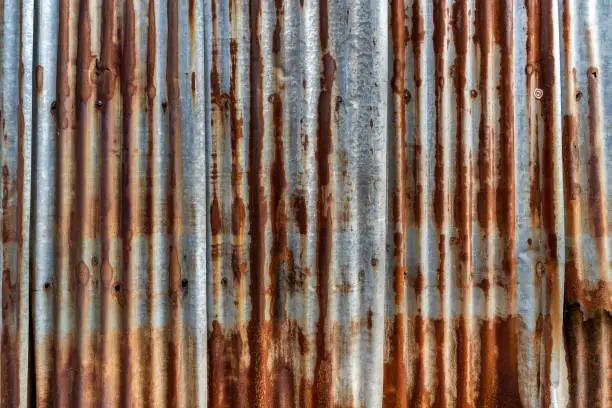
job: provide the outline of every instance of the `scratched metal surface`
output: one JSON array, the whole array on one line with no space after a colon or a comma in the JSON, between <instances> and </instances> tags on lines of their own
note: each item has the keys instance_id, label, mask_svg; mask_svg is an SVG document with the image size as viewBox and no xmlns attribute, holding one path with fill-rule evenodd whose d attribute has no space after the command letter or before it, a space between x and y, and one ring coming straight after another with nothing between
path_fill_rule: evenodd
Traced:
<instances>
[{"instance_id":1,"label":"scratched metal surface","mask_svg":"<svg viewBox=\"0 0 612 408\"><path fill-rule=\"evenodd\" d=\"M1 232L0 406L359 407L612 407L612 205L612 112L612 5L606 0L341 0L4 0L0 2Z\"/></svg>"}]
</instances>

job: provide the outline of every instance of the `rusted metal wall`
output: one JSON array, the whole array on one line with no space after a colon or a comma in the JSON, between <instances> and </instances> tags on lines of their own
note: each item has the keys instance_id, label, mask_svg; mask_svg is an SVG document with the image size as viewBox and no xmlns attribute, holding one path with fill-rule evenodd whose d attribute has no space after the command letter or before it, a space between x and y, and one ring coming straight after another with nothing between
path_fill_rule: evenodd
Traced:
<instances>
[{"instance_id":1,"label":"rusted metal wall","mask_svg":"<svg viewBox=\"0 0 612 408\"><path fill-rule=\"evenodd\" d=\"M0 335L0 403L2 407L46 406L439 407L612 407L612 279L611 274L612 188L607 175L612 173L612 79L612 6L608 0L67 0L1 0L0 5L0 91L2 186L2 277Z\"/></svg>"}]
</instances>

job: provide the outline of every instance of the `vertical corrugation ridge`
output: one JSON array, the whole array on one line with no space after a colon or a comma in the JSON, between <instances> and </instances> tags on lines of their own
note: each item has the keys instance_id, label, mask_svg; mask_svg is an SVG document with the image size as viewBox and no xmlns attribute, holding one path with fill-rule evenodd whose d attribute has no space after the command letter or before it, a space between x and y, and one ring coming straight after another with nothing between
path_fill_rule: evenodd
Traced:
<instances>
[{"instance_id":1,"label":"vertical corrugation ridge","mask_svg":"<svg viewBox=\"0 0 612 408\"><path fill-rule=\"evenodd\" d=\"M0 118L1 124L0 141L0 159L2 167L1 222L2 247L0 251L1 276L0 293L1 314L0 319L0 405L20 407L28 405L29 370L30 366L28 346L30 337L29 333L30 301L28 294L30 285L29 263L30 167L32 88L32 48L27 46L32 41L32 3L25 1L5 1L0 6L0 18L3 26L0 35L1 66L0 73Z\"/></svg>"},{"instance_id":2,"label":"vertical corrugation ridge","mask_svg":"<svg viewBox=\"0 0 612 408\"><path fill-rule=\"evenodd\" d=\"M392 286L395 294L393 304L394 313L392 319L385 321L385 331L390 333L387 341L387 359L384 370L382 404L386 407L407 407L407 388L405 357L406 316L404 312L406 301L405 277L407 273L406 257L407 246L406 242L407 208L406 202L408 193L405 179L408 175L406 153L406 91L405 80L406 67L407 27L403 0L392 0L389 13L392 49L392 61L390 75L390 105L392 125L390 129L390 138L388 158L393 165L388 178L391 205L390 206L391 215L388 240L393 243L392 260L387 266L392 277Z\"/></svg>"},{"instance_id":3,"label":"vertical corrugation ridge","mask_svg":"<svg viewBox=\"0 0 612 408\"><path fill-rule=\"evenodd\" d=\"M476 209L478 227L476 241L477 248L482 254L481 264L477 266L483 270L477 274L476 281L484 296L484 318L480 323L480 354L479 389L477 395L476 405L497 405L497 386L499 373L496 362L495 298L496 288L495 274L494 229L495 200L494 191L494 131L495 127L493 115L494 93L490 77L494 68L492 59L493 49L493 22L496 2L478 1L475 10L475 35L480 52L479 91L481 98L480 122L478 127L477 164L476 178L477 182Z\"/></svg>"},{"instance_id":4,"label":"vertical corrugation ridge","mask_svg":"<svg viewBox=\"0 0 612 408\"><path fill-rule=\"evenodd\" d=\"M412 324L414 343L410 342L416 355L409 364L409 373L408 378L412 378L412 382L409 386L408 395L408 406L416 405L426 401L427 394L426 385L426 356L424 351L426 347L426 328L424 324L424 316L428 311L426 291L429 283L429 266L428 251L426 241L429 229L427 223L429 211L426 206L429 189L427 166L429 162L427 155L429 148L429 142L426 136L429 128L427 104L430 98L426 71L427 59L426 37L428 30L426 19L428 12L425 0L416 0L412 2L411 35L413 59L414 103L414 124L413 138L409 139L412 144L413 148L409 162L412 168L411 175L414 191L414 196L411 206L411 224L415 230L416 262L417 268L414 283L417 310Z\"/></svg>"},{"instance_id":5,"label":"vertical corrugation ridge","mask_svg":"<svg viewBox=\"0 0 612 408\"><path fill-rule=\"evenodd\" d=\"M125 153L123 167L124 200L122 214L122 230L124 265L122 281L116 282L113 289L126 300L124 310L124 331L126 338L124 382L126 388L123 402L130 405L144 406L150 403L151 395L147 380L150 374L150 366L146 360L150 353L150 324L147 295L151 279L147 276L148 238L150 225L145 218L147 205L146 170L146 148L149 136L143 110L145 100L146 56L146 44L139 39L146 38L146 17L147 4L126 0L124 8L122 31L123 36L122 41L123 47L121 64L123 107L123 149Z\"/></svg>"},{"instance_id":6,"label":"vertical corrugation ridge","mask_svg":"<svg viewBox=\"0 0 612 408\"><path fill-rule=\"evenodd\" d=\"M267 9L262 10L262 19L266 18L268 31L273 30L271 34L271 53L267 57L267 64L271 64L272 78L269 88L272 93L266 98L269 106L267 129L270 133L268 149L272 151L269 176L270 184L270 211L271 245L269 259L270 299L271 343L271 398L270 403L274 406L284 407L293 405L295 391L290 356L282 349L290 340L287 333L288 321L287 301L290 295L287 284L288 276L293 265L293 255L288 246L288 203L287 180L288 164L285 157L288 139L286 135L287 106L286 85L284 67L281 63L286 55L285 40L286 31L284 6L282 0L276 0L273 5L269 4Z\"/></svg>"},{"instance_id":7,"label":"vertical corrugation ridge","mask_svg":"<svg viewBox=\"0 0 612 408\"><path fill-rule=\"evenodd\" d=\"M210 189L208 193L210 197L209 211L210 245L211 251L210 255L211 281L212 290L211 297L216 301L209 303L210 309L207 313L210 317L212 329L209 333L208 342L209 367L208 372L208 385L209 389L208 402L212 407L219 407L224 406L225 391L227 374L224 373L224 360L229 353L232 358L231 352L227 353L223 350L224 345L223 320L223 301L224 297L221 292L222 276L223 248L222 234L224 228L223 224L221 196L219 190L223 164L222 139L224 132L224 121L221 96L221 78L219 52L221 48L219 32L219 4L217 0L212 0L210 4L211 12L211 62L209 85L210 104L210 133L209 138L211 147L210 158L209 177ZM236 397L240 398L241 393L235 393Z\"/></svg>"},{"instance_id":8,"label":"vertical corrugation ridge","mask_svg":"<svg viewBox=\"0 0 612 408\"><path fill-rule=\"evenodd\" d=\"M265 312L266 307L265 260L265 251L266 245L265 238L268 204L266 200L263 182L262 178L264 174L263 163L264 134L263 95L263 63L261 53L262 13L260 0L250 0L250 9L249 20L251 29L250 36L250 85L249 160L248 181L249 185L250 253L250 283L251 317L248 327L248 341L250 357L250 362L248 371L249 381L249 387L248 391L249 403L257 407L263 407L268 405L270 400L267 367L268 343Z\"/></svg>"},{"instance_id":9,"label":"vertical corrugation ridge","mask_svg":"<svg viewBox=\"0 0 612 408\"><path fill-rule=\"evenodd\" d=\"M78 37L76 68L76 138L75 142L76 158L76 173L77 193L75 210L78 218L75 251L75 265L77 309L76 323L77 339L77 354L78 368L75 374L75 405L98 404L98 378L100 357L98 339L99 327L99 243L98 239L99 229L99 212L98 179L99 171L97 150L99 152L97 127L98 113L94 105L98 95L91 81L95 81L97 60L95 59L99 54L97 30L97 7L88 0L79 2L78 23Z\"/></svg>"},{"instance_id":10,"label":"vertical corrugation ridge","mask_svg":"<svg viewBox=\"0 0 612 408\"><path fill-rule=\"evenodd\" d=\"M77 368L76 351L75 314L74 281L74 259L73 244L77 230L78 219L74 209L76 203L75 196L79 191L76 184L75 118L73 114L75 106L75 62L77 43L76 26L78 5L67 0L59 1L58 52L56 89L57 95L57 132L58 146L56 160L58 165L56 198L58 211L57 218L56 272L57 282L57 295L55 299L56 324L55 331L56 339L55 382L55 406L66 406L72 403L74 396L74 373Z\"/></svg>"},{"instance_id":11,"label":"vertical corrugation ridge","mask_svg":"<svg viewBox=\"0 0 612 408\"><path fill-rule=\"evenodd\" d=\"M583 4L566 1L563 6L565 79L566 93L565 100L569 107L563 123L563 149L566 215L569 225L566 231L567 244L566 249L567 264L564 297L564 338L566 350L577 350L574 358L567 356L570 401L576 406L604 406L611 401L610 390L612 384L610 354L612 350L610 337L612 301L612 288L609 270L609 223L605 212L609 213L609 193L606 189L606 173L603 161L606 156L606 138L602 136L602 128L604 104L602 98L605 91L605 61L601 60L601 51L599 41L599 20L607 18L590 3ZM584 33L584 41L579 41L578 33ZM573 58L576 53L582 58ZM583 30L575 29L584 26Z\"/></svg>"},{"instance_id":12,"label":"vertical corrugation ridge","mask_svg":"<svg viewBox=\"0 0 612 408\"><path fill-rule=\"evenodd\" d=\"M37 71L37 97L35 101L35 137L33 145L33 169L44 168L45 172L35 171L32 195L33 215L32 238L32 292L33 304L32 313L34 344L34 405L46 407L54 404L55 380L55 323L57 290L59 282L55 274L56 215L57 211L56 195L58 166L56 160L57 143L56 134L57 115L56 90L56 70L58 39L57 25L59 20L58 2L41 0L35 15L35 35L34 39L37 43L35 49L35 60ZM44 9L49 13L45 16L40 12Z\"/></svg>"},{"instance_id":13,"label":"vertical corrugation ridge","mask_svg":"<svg viewBox=\"0 0 612 408\"><path fill-rule=\"evenodd\" d=\"M180 88L179 83L179 6L177 2L168 0L167 9L167 27L168 31L167 46L166 81L168 101L168 131L169 143L168 182L167 193L169 246L168 250L169 262L169 315L171 331L169 338L168 353L169 365L166 369L168 373L168 392L166 404L170 406L178 406L181 392L179 385L180 365L182 361L181 348L183 336L183 328L181 324L182 308L180 283L181 279L181 263L182 249L180 237L182 230L182 223L183 209L182 204L181 143Z\"/></svg>"},{"instance_id":14,"label":"vertical corrugation ridge","mask_svg":"<svg viewBox=\"0 0 612 408\"><path fill-rule=\"evenodd\" d=\"M547 405L551 404L551 388L557 386L558 381L560 356L561 324L562 317L560 308L562 304L563 276L564 264L561 256L563 252L564 234L562 224L562 198L562 186L560 178L560 133L559 103L558 58L559 54L556 31L558 27L556 19L556 9L551 0L529 5L536 8L533 17L529 10L529 20L533 19L539 30L538 35L539 42L535 44L538 49L540 59L537 61L536 80L543 93L540 103L541 127L542 134L538 139L541 151L538 161L541 180L540 202L541 210L541 244L545 250L546 262L540 268L546 278L546 294L542 339L544 346L545 358L542 375L542 404Z\"/></svg>"},{"instance_id":15,"label":"vertical corrugation ridge","mask_svg":"<svg viewBox=\"0 0 612 408\"><path fill-rule=\"evenodd\" d=\"M470 127L472 99L476 94L467 88L472 84L468 68L473 66L473 47L470 40L470 28L473 9L467 0L455 1L452 10L452 19L453 41L455 53L455 69L453 79L456 102L456 145L454 169L455 175L455 187L452 203L453 212L452 216L453 224L456 228L457 248L453 249L453 260L456 266L455 284L457 288L458 317L454 327L455 339L456 373L455 371L456 406L461 407L473 406L474 380L470 366L473 358L473 348L471 338L473 330L472 307L473 298L472 281L472 213L472 151Z\"/></svg>"},{"instance_id":16,"label":"vertical corrugation ridge","mask_svg":"<svg viewBox=\"0 0 612 408\"><path fill-rule=\"evenodd\" d=\"M516 216L515 171L514 167L515 143L514 119L515 115L514 100L515 87L514 72L514 4L514 0L505 0L497 3L495 19L495 42L499 49L500 57L500 64L497 88L499 103L499 135L498 139L499 158L496 164L497 179L496 192L496 220L499 243L500 258L497 263L499 279L507 297L504 301L506 315L497 324L498 347L499 393L498 402L503 405L511 402L517 406L521 406L525 403L520 393L518 326L517 315L517 288L518 284L516 266Z\"/></svg>"},{"instance_id":17,"label":"vertical corrugation ridge","mask_svg":"<svg viewBox=\"0 0 612 408\"><path fill-rule=\"evenodd\" d=\"M454 289L450 284L451 271L448 257L449 247L449 199L449 178L448 159L452 147L449 142L450 124L447 118L449 114L449 94L450 78L448 69L450 36L448 31L450 10L447 6L446 0L439 0L433 3L433 31L432 35L434 66L434 107L435 111L433 169L434 184L432 194L432 212L434 229L432 230L434 245L430 250L437 260L436 276L437 280L435 285L439 294L440 310L430 324L435 332L435 374L436 378L432 401L432 405L436 407L444 407L451 403L447 391L448 385L452 380L452 375L449 368L449 347L451 331L449 326L452 321L452 314L450 310L452 296Z\"/></svg>"},{"instance_id":18,"label":"vertical corrugation ridge","mask_svg":"<svg viewBox=\"0 0 612 408\"><path fill-rule=\"evenodd\" d=\"M167 36L166 2L149 0L147 14L148 24L147 29L146 82L148 139L146 149L147 158L146 169L146 194L151 236L149 247L151 258L147 265L147 274L150 274L150 309L152 325L151 338L151 372L157 374L149 377L149 385L151 392L151 404L156 405L165 405L169 401L171 392L168 377L174 363L169 357L170 336L173 330L170 309L170 279L157 271L169 271L169 240L167 233L172 227L173 220L169 219L169 210L173 204L169 200L169 162L168 113L168 88L165 75L167 52L164 46Z\"/></svg>"},{"instance_id":19,"label":"vertical corrugation ridge","mask_svg":"<svg viewBox=\"0 0 612 408\"><path fill-rule=\"evenodd\" d=\"M302 76L300 105L304 117L300 120L299 157L297 165L303 169L298 186L303 190L297 192L293 206L300 235L300 244L303 248L300 254L300 261L304 268L304 296L299 304L302 308L304 333L299 337L300 349L302 353L303 374L300 383L298 404L304 407L313 407L315 403L313 384L316 379L316 370L317 349L316 344L317 328L318 300L315 295L317 282L316 264L317 260L317 183L315 162L317 142L317 101L319 96L320 70L320 48L317 29L319 16L315 1L300 2L300 32L307 40L304 44L301 66Z\"/></svg>"},{"instance_id":20,"label":"vertical corrugation ridge","mask_svg":"<svg viewBox=\"0 0 612 408\"><path fill-rule=\"evenodd\" d=\"M333 274L331 269L334 228L333 216L335 207L334 202L331 158L333 150L332 98L336 69L336 63L330 46L329 17L328 0L323 0L319 5L319 39L321 51L321 65L320 88L317 109L318 120L315 156L317 163L317 222L316 288L318 300L318 318L316 336L316 360L312 395L314 406L332 406L334 402L333 387L333 377L334 373L331 329L331 313L329 305L329 299L331 294L330 283Z\"/></svg>"},{"instance_id":21,"label":"vertical corrugation ridge","mask_svg":"<svg viewBox=\"0 0 612 408\"><path fill-rule=\"evenodd\" d=\"M119 406L122 400L122 374L125 366L122 358L125 338L123 333L122 308L124 304L120 291L114 290L121 277L124 264L120 238L122 233L121 219L122 215L122 174L123 142L121 111L122 102L120 91L120 44L119 27L121 4L118 0L104 0L102 4L101 33L101 48L98 83L98 100L102 103L101 136L102 161L101 166L101 200L104 204L101 209L101 257L100 278L102 290L102 318L101 327L102 333L101 370L99 388L101 390L100 403L106 406Z\"/></svg>"}]
</instances>

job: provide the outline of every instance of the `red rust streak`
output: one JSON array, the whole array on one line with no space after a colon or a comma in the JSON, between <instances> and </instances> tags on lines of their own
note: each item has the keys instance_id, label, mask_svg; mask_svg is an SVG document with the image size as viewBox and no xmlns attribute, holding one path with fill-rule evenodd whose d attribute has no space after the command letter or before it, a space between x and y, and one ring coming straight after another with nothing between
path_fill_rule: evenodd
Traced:
<instances>
[{"instance_id":1,"label":"red rust streak","mask_svg":"<svg viewBox=\"0 0 612 408\"><path fill-rule=\"evenodd\" d=\"M548 264L546 268L547 278L547 287L551 297L548 304L552 306L547 312L544 323L544 340L546 357L544 367L543 387L544 393L542 403L546 406L550 405L550 392L551 358L553 351L553 339L561 339L561 333L554 332L560 328L553 324L561 318L561 311L556 309L560 303L557 297L559 296L558 265L557 252L558 254L555 202L556 192L555 157L554 150L555 142L554 111L553 107L556 75L554 60L555 52L554 44L556 33L553 24L553 9L554 5L552 0L541 0L537 14L540 34L539 49L541 64L538 74L539 87L544 91L544 97L540 101L544 132L543 136L541 161L542 193L541 209L542 213L542 224L546 238Z\"/></svg>"},{"instance_id":2,"label":"red rust streak","mask_svg":"<svg viewBox=\"0 0 612 408\"><path fill-rule=\"evenodd\" d=\"M460 294L462 314L457 323L455 330L457 345L457 364L456 373L457 407L468 407L473 405L473 398L472 381L470 373L471 349L470 345L469 310L468 304L471 294L467 285L471 285L471 241L472 237L471 224L471 164L471 153L467 144L464 132L466 108L466 76L470 21L468 13L467 0L457 1L453 6L452 15L453 39L456 55L454 82L457 104L456 111L457 119L456 152L455 163L456 185L454 201L454 219L457 230L458 245L456 259L458 267L456 284Z\"/></svg>"},{"instance_id":3,"label":"red rust streak","mask_svg":"<svg viewBox=\"0 0 612 408\"><path fill-rule=\"evenodd\" d=\"M318 103L318 119L316 159L318 166L317 223L317 294L319 313L316 337L316 343L317 353L315 367L315 376L312 395L314 406L328 407L333 405L332 370L332 358L329 341L331 327L328 315L328 299L330 295L329 285L332 250L333 222L333 199L330 162L332 151L332 97L336 65L328 47L329 38L328 13L328 0L322 0L319 5L320 41L322 55L321 68L320 93Z\"/></svg>"},{"instance_id":4,"label":"red rust streak","mask_svg":"<svg viewBox=\"0 0 612 408\"><path fill-rule=\"evenodd\" d=\"M98 382L99 363L100 361L99 350L92 334L86 332L84 322L89 318L97 318L88 314L91 299L90 290L87 284L89 277L88 259L83 259L84 243L88 240L96 240L98 232L98 222L99 202L94 180L96 170L91 167L97 164L97 159L90 154L91 146L95 141L90 129L91 123L90 113L93 107L93 97L95 90L91 83L92 71L91 29L90 22L90 5L88 0L79 3L78 24L78 40L76 70L76 129L78 137L75 138L76 160L76 175L75 238L78 242L74 245L75 260L80 262L82 272L80 285L76 294L77 302L76 326L80 337L77 352L78 369L75 376L75 390L73 404L78 405L97 405L100 398L94 389Z\"/></svg>"},{"instance_id":5,"label":"red rust streak","mask_svg":"<svg viewBox=\"0 0 612 408\"><path fill-rule=\"evenodd\" d=\"M110 331L112 313L118 305L113 303L115 298L110 288L114 273L112 266L121 266L120 256L113 250L112 241L120 235L121 193L121 149L122 141L121 132L116 131L120 106L119 96L116 92L116 77L119 67L119 58L120 51L118 42L117 11L114 0L103 0L101 13L102 17L101 50L97 95L102 104L101 135L102 158L101 163L101 201L106 204L101 210L101 278L103 286L102 312L102 359L101 388L100 402L102 406L119 405L122 400L121 374L123 370L122 353L123 334L121 330Z\"/></svg>"},{"instance_id":6,"label":"red rust streak","mask_svg":"<svg viewBox=\"0 0 612 408\"><path fill-rule=\"evenodd\" d=\"M232 332L226 335L218 320L214 320L212 324L213 330L209 333L208 344L208 353L214 361L209 365L209 374L217 379L211 381L212 388L208 390L210 400L209 401L212 407L248 407L247 397L241 390L246 389L247 374L244 368L244 364L241 360L243 344L242 336L238 333Z\"/></svg>"},{"instance_id":7,"label":"red rust streak","mask_svg":"<svg viewBox=\"0 0 612 408\"><path fill-rule=\"evenodd\" d=\"M593 407L604 407L609 399L610 367L610 356L612 352L612 339L610 333L612 326L612 313L607 310L599 310L589 314L584 314L579 303L571 303L565 307L563 327L566 350L573 351L565 355L568 368L569 391L571 406L580 408Z\"/></svg>"},{"instance_id":8,"label":"red rust streak","mask_svg":"<svg viewBox=\"0 0 612 408\"><path fill-rule=\"evenodd\" d=\"M70 76L74 74L70 43L76 34L70 32L70 1L62 0L59 4L58 46L56 91L57 95L57 151L56 162L58 167L57 176L57 227L56 266L59 290L72 292L74 288L74 279L73 266L75 265L72 246L76 231L75 224L77 220L74 210L75 204L75 133L75 97ZM73 372L78 369L76 357L76 347L75 336L71 333L60 336L58 330L56 338L55 390L55 406L69 406L74 399L74 379ZM56 316L58 325L69 323L65 320L74 320L72 303L66 312L61 312ZM60 310L59 298L54 296L54 310Z\"/></svg>"},{"instance_id":9,"label":"red rust streak","mask_svg":"<svg viewBox=\"0 0 612 408\"><path fill-rule=\"evenodd\" d=\"M217 8L217 0L212 0L210 5L212 22L212 47L211 52L212 56L210 77L212 146L210 179L211 187L211 201L209 211L211 238L211 253L213 273L213 297L219 298L223 280L222 275L222 267L223 233L224 229L219 190L219 162L222 155L221 150L223 145L222 141L225 134L225 118L223 107L221 89L221 78L219 70L219 59L218 52L221 40L218 33ZM217 355L212 355L209 346L208 388L216 393L209 392L208 401L211 407L220 407L226 404L226 390L233 389L234 385L233 381L228 380L223 367L224 361ZM209 341L216 341L223 338L222 326L215 327L213 324L213 332L209 332Z\"/></svg>"},{"instance_id":10,"label":"red rust streak","mask_svg":"<svg viewBox=\"0 0 612 408\"><path fill-rule=\"evenodd\" d=\"M168 44L166 76L166 81L168 100L168 130L170 153L168 166L169 170L167 192L167 201L168 233L170 238L169 281L170 311L172 331L169 338L168 353L169 366L168 373L167 405L176 406L186 398L191 398L184 394L185 389L180 385L179 378L183 352L186 346L183 341L185 337L180 322L182 314L181 289L180 290L182 249L180 243L181 239L183 210L182 205L182 172L181 153L182 149L181 134L181 118L180 111L181 105L179 79L179 5L176 1L168 0L167 5Z\"/></svg>"},{"instance_id":11,"label":"red rust streak","mask_svg":"<svg viewBox=\"0 0 612 408\"><path fill-rule=\"evenodd\" d=\"M601 109L600 93L599 88L599 71L597 67L590 67L587 72L589 114L588 118L589 124L589 139L590 153L588 161L589 200L590 206L589 211L592 234L596 238L598 257L601 259L599 267L604 279L608 260L603 258L606 244L607 231L606 212L607 207L606 202L604 186L605 180L602 173L602 161L601 156L604 154L601 141L600 115Z\"/></svg>"},{"instance_id":12,"label":"red rust streak","mask_svg":"<svg viewBox=\"0 0 612 408\"><path fill-rule=\"evenodd\" d=\"M265 230L267 206L262 182L263 172L262 164L264 128L263 109L263 69L260 40L261 22L261 0L251 0L250 5L250 87L250 118L249 159L250 167L248 176L249 188L249 210L251 243L250 248L250 293L252 306L251 319L248 326L248 338L250 358L249 375L249 402L255 407L269 407L268 383L266 365L268 353L268 344L265 314L266 305L265 288Z\"/></svg>"},{"instance_id":13,"label":"red rust streak","mask_svg":"<svg viewBox=\"0 0 612 408\"><path fill-rule=\"evenodd\" d=\"M414 106L417 113L422 104L421 95L422 78L421 65L423 58L423 49L425 34L423 12L420 1L414 1L412 9L412 31L411 36L414 65L414 72L413 77L415 85ZM422 124L418 123L416 131L414 153L412 165L412 176L414 184L413 200L412 205L412 222L419 227L423 222L424 194L421 182L424 173L421 128Z\"/></svg>"},{"instance_id":14,"label":"red rust streak","mask_svg":"<svg viewBox=\"0 0 612 408\"><path fill-rule=\"evenodd\" d=\"M138 172L138 137L135 126L138 119L139 87L139 77L137 71L137 37L136 14L133 0L127 0L124 6L123 20L124 24L123 45L121 60L121 84L124 144L123 176L124 196L122 222L123 250L123 265L124 275L118 279L124 279L124 287L117 281L116 294L120 302L125 304L123 311L123 330L126 335L125 340L123 383L126 388L123 401L125 405L145 404L149 397L148 385L146 379L149 365L142 359L150 353L145 331L133 328L130 311L140 307L134 295L138 289L133 286L134 279L129 274L136 269L138 252L132 249L132 240L143 233L143 181Z\"/></svg>"},{"instance_id":15,"label":"red rust streak","mask_svg":"<svg viewBox=\"0 0 612 408\"><path fill-rule=\"evenodd\" d=\"M483 0L476 5L476 31L475 38L481 50L480 85L482 98L478 140L478 178L479 190L477 194L477 206L478 222L484 234L483 239L487 248L492 238L494 227L492 214L495 208L495 197L493 193L493 145L494 139L491 106L492 96L489 91L489 80L488 73L490 66L490 56L493 52L492 36L495 8L493 3ZM498 391L498 375L495 350L496 342L494 324L494 316L488 316L481 326L481 345L480 368L481 378L476 406L496 406ZM489 259L492 255L488 250L484 257L486 266L486 282L494 285L494 278ZM487 307L492 301L490 291L485 292Z\"/></svg>"},{"instance_id":16,"label":"red rust streak","mask_svg":"<svg viewBox=\"0 0 612 408\"><path fill-rule=\"evenodd\" d=\"M275 7L276 21L273 36L273 48L274 82L275 93L268 98L271 105L272 129L274 148L274 158L270 171L270 211L272 235L271 261L270 266L272 336L275 346L272 379L273 389L272 402L273 406L288 406L293 405L293 396L298 392L294 388L294 376L291 358L282 352L282 344L291 342L288 331L289 325L286 309L287 293L290 280L296 281L290 271L294 270L293 257L288 247L287 192L287 181L285 173L285 167L283 133L283 91L285 84L282 75L278 75L282 70L282 37L284 10L282 0L275 0Z\"/></svg>"},{"instance_id":17,"label":"red rust streak","mask_svg":"<svg viewBox=\"0 0 612 408\"><path fill-rule=\"evenodd\" d=\"M240 143L243 138L243 121L239 116L238 107L239 103L237 94L238 90L238 45L236 41L232 39L230 43L231 69L231 82L229 104L230 111L231 129L232 169L232 189L233 199L231 213L231 217L232 231L234 242L232 249L232 267L234 278L241 285L246 268L241 250L244 243L245 211L245 206L242 197L241 188L243 176L243 172L239 155L240 151Z\"/></svg>"},{"instance_id":18,"label":"red rust streak","mask_svg":"<svg viewBox=\"0 0 612 408\"><path fill-rule=\"evenodd\" d=\"M290 272L293 268L293 259L287 246L287 227L286 196L287 184L285 172L283 134L283 108L281 91L283 87L282 78L276 77L276 88L277 92L270 96L269 101L272 106L272 120L274 144L274 160L270 171L271 189L270 211L272 231L272 241L270 270L271 292L271 318L273 325L272 333L275 344L280 345L288 341L286 328L288 324L286 311L287 287ZM273 406L288 406L292 404L294 394L293 369L289 359L278 351L274 357L273 378ZM273 46L275 71L280 68L280 59L278 54L281 50L280 31L283 12L282 7L282 2L276 0L276 16L275 41L278 45Z\"/></svg>"},{"instance_id":19,"label":"red rust streak","mask_svg":"<svg viewBox=\"0 0 612 408\"><path fill-rule=\"evenodd\" d=\"M499 46L501 55L500 82L498 86L500 112L499 137L500 149L497 167L498 180L496 192L496 221L500 236L502 271L503 275L500 280L508 292L508 310L511 317L504 320L497 318L497 348L498 391L497 400L502 405L513 404L521 407L519 387L519 348L517 320L515 316L517 308L516 302L517 298L516 289L517 285L515 259L515 203L514 146L514 118L513 33L513 9L512 0L504 0L496 3L494 29L494 39Z\"/></svg>"},{"instance_id":20,"label":"red rust streak","mask_svg":"<svg viewBox=\"0 0 612 408\"><path fill-rule=\"evenodd\" d=\"M413 77L415 86L414 105L415 112L419 111L424 103L421 97L423 77L422 66L424 62L425 31L424 8L423 1L413 1L412 10L412 28L411 37L414 62L414 72ZM425 387L426 375L426 363L423 357L425 348L426 325L421 315L417 315L415 319L414 328L415 343L418 348L416 357L411 372L413 380L413 389L408 392L409 406L419 406L429 404L429 394ZM412 177L414 181L414 198L412 204L412 221L418 230L424 222L424 215L425 196L422 183L425 176L423 150L423 124L421 118L416 120L414 155L412 163ZM419 265L414 286L417 299L424 300L421 295L424 284L424 273ZM420 114L415 117L420 118Z\"/></svg>"},{"instance_id":21,"label":"red rust streak","mask_svg":"<svg viewBox=\"0 0 612 408\"><path fill-rule=\"evenodd\" d=\"M437 383L434 400L434 407L445 407L447 403L446 389L447 373L447 363L445 359L446 339L446 318L447 314L445 297L447 292L445 281L446 271L445 265L446 259L446 236L444 232L446 227L447 199L447 187L445 165L445 138L445 123L446 119L444 105L446 70L447 21L446 17L447 9L445 0L436 0L433 5L433 20L434 24L433 39L433 45L435 57L435 110L436 114L435 133L435 155L434 178L435 182L433 194L433 212L434 222L439 232L438 241L439 265L437 270L438 278L438 287L442 304L442 319L435 320L436 362L436 377Z\"/></svg>"},{"instance_id":22,"label":"red rust streak","mask_svg":"<svg viewBox=\"0 0 612 408\"><path fill-rule=\"evenodd\" d=\"M405 271L406 267L404 258L406 209L406 149L406 105L404 96L405 90L406 48L406 22L403 4L402 0L391 0L391 25L393 48L393 75L391 81L391 89L393 93L394 126L393 149L396 158L393 169L392 216L394 227L394 284L396 313L391 323L391 334L388 340L390 350L388 360L384 365L383 390L383 407L407 407L406 374L404 347L405 340L404 319L401 306L405 291Z\"/></svg>"}]
</instances>

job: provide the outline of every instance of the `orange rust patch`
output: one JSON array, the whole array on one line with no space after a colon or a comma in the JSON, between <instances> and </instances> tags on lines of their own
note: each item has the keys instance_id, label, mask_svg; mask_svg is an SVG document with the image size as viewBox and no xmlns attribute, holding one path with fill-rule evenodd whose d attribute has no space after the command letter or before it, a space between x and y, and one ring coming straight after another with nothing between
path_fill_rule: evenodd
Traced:
<instances>
[{"instance_id":1,"label":"orange rust patch","mask_svg":"<svg viewBox=\"0 0 612 408\"><path fill-rule=\"evenodd\" d=\"M43 89L44 79L44 67L41 65L37 65L36 70L36 88L39 94L40 93L41 93Z\"/></svg>"},{"instance_id":2,"label":"orange rust patch","mask_svg":"<svg viewBox=\"0 0 612 408\"><path fill-rule=\"evenodd\" d=\"M90 273L89 269L85 263L80 261L78 269L78 275L77 279L81 285L86 285L88 282L90 277Z\"/></svg>"}]
</instances>

